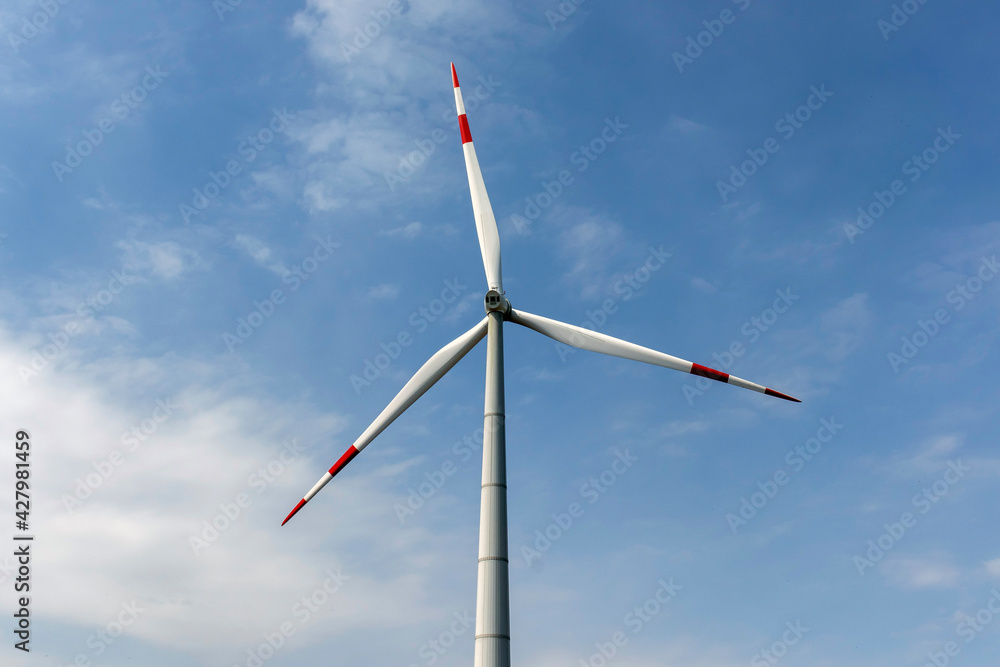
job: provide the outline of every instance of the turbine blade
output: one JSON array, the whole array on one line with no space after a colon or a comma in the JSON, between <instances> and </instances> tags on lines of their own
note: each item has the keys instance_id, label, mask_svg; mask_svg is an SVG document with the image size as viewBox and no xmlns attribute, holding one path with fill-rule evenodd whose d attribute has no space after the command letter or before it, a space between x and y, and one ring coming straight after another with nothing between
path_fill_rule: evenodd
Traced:
<instances>
[{"instance_id":1,"label":"turbine blade","mask_svg":"<svg viewBox=\"0 0 1000 667\"><path fill-rule=\"evenodd\" d=\"M282 526L286 523L342 469L382 432L387 427L440 379L486 335L488 318L484 318L479 324L444 347L432 356L405 385L367 429L301 500L283 521Z\"/></svg>"},{"instance_id":2,"label":"turbine blade","mask_svg":"<svg viewBox=\"0 0 1000 667\"><path fill-rule=\"evenodd\" d=\"M458 118L475 220L489 289L503 293L501 270L500 245L498 230L472 140L467 117L454 63L451 65Z\"/></svg>"},{"instance_id":3,"label":"turbine blade","mask_svg":"<svg viewBox=\"0 0 1000 667\"><path fill-rule=\"evenodd\" d=\"M512 322L534 330L559 342L577 348L660 366L708 378L793 402L802 402L797 399L755 383L648 348L600 333L547 318L512 309L506 318Z\"/></svg>"}]
</instances>

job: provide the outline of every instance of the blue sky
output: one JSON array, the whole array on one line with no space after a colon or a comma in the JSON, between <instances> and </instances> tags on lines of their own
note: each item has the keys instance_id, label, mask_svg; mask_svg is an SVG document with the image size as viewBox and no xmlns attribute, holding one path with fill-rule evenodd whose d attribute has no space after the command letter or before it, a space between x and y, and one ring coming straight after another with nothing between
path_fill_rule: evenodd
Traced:
<instances>
[{"instance_id":1,"label":"blue sky","mask_svg":"<svg viewBox=\"0 0 1000 667\"><path fill-rule=\"evenodd\" d=\"M621 359L560 351L551 340L511 324L505 328L513 657L527 667L602 663L601 647L622 667L773 665L988 665L1000 650L1000 549L991 515L999 500L995 376L1000 308L995 8L984 3L669 3L298 2L46 3L0 2L0 199L0 347L3 433L32 432L33 638L30 656L4 646L4 665L202 665L305 664L462 665L471 660L478 529L484 345L474 350L283 529L279 522L431 354L480 320L484 287L448 67L455 61L503 246L505 289L515 308L599 330L802 397L796 405ZM11 557L0 558L4 617L14 610Z\"/></svg>"}]
</instances>

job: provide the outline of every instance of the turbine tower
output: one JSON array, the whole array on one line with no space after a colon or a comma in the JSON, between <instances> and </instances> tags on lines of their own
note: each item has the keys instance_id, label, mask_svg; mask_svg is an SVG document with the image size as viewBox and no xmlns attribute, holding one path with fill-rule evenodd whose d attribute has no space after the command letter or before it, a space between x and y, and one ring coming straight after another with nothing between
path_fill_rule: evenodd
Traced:
<instances>
[{"instance_id":1,"label":"turbine tower","mask_svg":"<svg viewBox=\"0 0 1000 667\"><path fill-rule=\"evenodd\" d=\"M502 284L499 234L474 147L455 67L451 64L455 98L475 221L489 290L485 294L486 317L474 327L433 355L404 386L375 420L299 502L281 524L286 523L356 456L486 336L487 342L483 458L475 647L475 667L510 667L509 580L508 561L503 348L503 323L507 321L536 331L561 343L582 349L656 365L704 377L794 402L798 399L722 372L600 333L514 309L505 296Z\"/></svg>"}]
</instances>

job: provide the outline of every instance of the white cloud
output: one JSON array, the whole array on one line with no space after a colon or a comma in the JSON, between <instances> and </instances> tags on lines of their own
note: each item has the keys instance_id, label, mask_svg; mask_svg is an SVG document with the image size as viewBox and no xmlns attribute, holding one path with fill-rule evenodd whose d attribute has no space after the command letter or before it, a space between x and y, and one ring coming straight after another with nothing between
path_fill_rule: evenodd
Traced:
<instances>
[{"instance_id":1,"label":"white cloud","mask_svg":"<svg viewBox=\"0 0 1000 667\"><path fill-rule=\"evenodd\" d=\"M926 560L915 558L900 558L889 558L880 564L880 571L892 585L905 589L946 589L953 588L957 585L960 574L959 570L953 566L943 562L939 559L931 560Z\"/></svg>"},{"instance_id":2,"label":"white cloud","mask_svg":"<svg viewBox=\"0 0 1000 667\"><path fill-rule=\"evenodd\" d=\"M670 130L685 135L692 135L701 133L712 129L708 126L674 114L669 117L666 127Z\"/></svg>"},{"instance_id":3,"label":"white cloud","mask_svg":"<svg viewBox=\"0 0 1000 667\"><path fill-rule=\"evenodd\" d=\"M922 261L901 277L907 283L918 287L928 294L944 296L958 284L965 282L979 267L984 257L990 257L1000 252L1000 221L975 225L949 226L947 232L935 234L934 245L944 256L937 255L934 260Z\"/></svg>"},{"instance_id":4,"label":"white cloud","mask_svg":"<svg viewBox=\"0 0 1000 667\"><path fill-rule=\"evenodd\" d=\"M258 265L279 276L283 276L289 272L284 263L274 257L275 254L271 248L255 237L247 234L237 234L234 240L236 247L242 250L254 260Z\"/></svg>"},{"instance_id":5,"label":"white cloud","mask_svg":"<svg viewBox=\"0 0 1000 667\"><path fill-rule=\"evenodd\" d=\"M692 433L699 433L708 430L710 423L703 421L673 421L660 427L660 437L674 437Z\"/></svg>"},{"instance_id":6,"label":"white cloud","mask_svg":"<svg viewBox=\"0 0 1000 667\"><path fill-rule=\"evenodd\" d=\"M347 128L341 119L332 118L315 123L304 133L301 139L308 153L327 152L333 144L342 144L348 133Z\"/></svg>"},{"instance_id":7,"label":"white cloud","mask_svg":"<svg viewBox=\"0 0 1000 667\"><path fill-rule=\"evenodd\" d=\"M717 292L717 288L705 279L698 277L693 277L691 280L691 286L700 291L708 293L713 293Z\"/></svg>"},{"instance_id":8,"label":"white cloud","mask_svg":"<svg viewBox=\"0 0 1000 667\"><path fill-rule=\"evenodd\" d=\"M742 653L749 651L748 656L756 649L747 646L741 647L715 639L694 639L690 638L664 639L653 637L640 636L637 641L631 641L618 649L618 654L607 663L620 667L662 667L666 665L684 665L688 667L742 667L749 661ZM575 651L563 649L549 650L531 658L524 663L528 667L563 667L588 661L593 653L598 653L598 649L591 643L586 651ZM654 616L643 630L643 635L663 632L661 624L669 624L672 620ZM792 647L791 651L801 652L800 648ZM626 635L631 638L631 631Z\"/></svg>"},{"instance_id":9,"label":"white cloud","mask_svg":"<svg viewBox=\"0 0 1000 667\"><path fill-rule=\"evenodd\" d=\"M755 201L745 206L746 207L741 206L734 217L734 221L738 223L742 223L755 217L763 208L763 204L759 201Z\"/></svg>"},{"instance_id":10,"label":"white cloud","mask_svg":"<svg viewBox=\"0 0 1000 667\"><path fill-rule=\"evenodd\" d=\"M855 351L865 340L870 330L874 317L868 305L868 294L858 293L839 302L834 307L823 312L820 316L820 327L824 337L824 346L827 357L834 361L841 361Z\"/></svg>"},{"instance_id":11,"label":"white cloud","mask_svg":"<svg viewBox=\"0 0 1000 667\"><path fill-rule=\"evenodd\" d=\"M404 12L391 18L369 42L357 36L385 5L327 0L309 0L291 21L290 34L305 41L313 58L321 65L315 108L299 113L299 121L288 134L303 150L295 158L302 182L305 207L312 212L325 212L349 205L376 209L384 205L386 196L404 186L408 193L437 198L444 183L454 184L454 178L445 178L437 143L429 138L434 129L458 132L444 123L452 121L454 108L448 64L463 49L462 45L495 54L511 50L508 34L518 34L519 49L552 39L552 31L541 25L523 21L513 7L500 3L483 3L470 0L433 0L421 3L404 3ZM397 173L405 157L414 171L404 174L405 186L387 181L386 174ZM459 75L472 87L482 73L458 61ZM508 119L522 113L520 109L506 109L503 116ZM418 141L433 147L430 155L419 149ZM456 36L458 41L441 42L441 34ZM491 106L500 103L491 96L488 101Z\"/></svg>"},{"instance_id":12,"label":"white cloud","mask_svg":"<svg viewBox=\"0 0 1000 667\"><path fill-rule=\"evenodd\" d=\"M754 257L760 261L776 261L786 264L803 264L822 269L831 269L837 257L837 252L843 244L843 230L839 223L825 234L832 240L819 240L811 239L790 241L786 244L768 248L767 250L754 253Z\"/></svg>"},{"instance_id":13,"label":"white cloud","mask_svg":"<svg viewBox=\"0 0 1000 667\"><path fill-rule=\"evenodd\" d=\"M310 212L323 212L338 208L344 205L346 202L345 198L333 196L334 189L324 184L324 181L313 181L306 184L304 188L303 193L307 201Z\"/></svg>"},{"instance_id":14,"label":"white cloud","mask_svg":"<svg viewBox=\"0 0 1000 667\"><path fill-rule=\"evenodd\" d=\"M186 248L175 242L167 241L151 243L136 240L120 241L117 246L125 252L124 262L125 266L137 271L148 272L154 276L166 280L170 280L181 276L185 271L195 267L203 268L204 264L196 251Z\"/></svg>"},{"instance_id":15,"label":"white cloud","mask_svg":"<svg viewBox=\"0 0 1000 667\"><path fill-rule=\"evenodd\" d=\"M941 474L946 467L948 459L953 457L962 444L962 437L956 434L947 434L930 438L924 441L917 447L915 452L906 452L891 463L891 469L898 474L914 477L923 477L929 475Z\"/></svg>"},{"instance_id":16,"label":"white cloud","mask_svg":"<svg viewBox=\"0 0 1000 667\"><path fill-rule=\"evenodd\" d=\"M396 298L398 294L398 286L390 284L382 284L371 287L367 293L367 298L374 300L391 300Z\"/></svg>"},{"instance_id":17,"label":"white cloud","mask_svg":"<svg viewBox=\"0 0 1000 667\"><path fill-rule=\"evenodd\" d=\"M614 282L610 266L625 246L623 228L620 224L584 209L573 207L554 211L553 216L561 228L557 241L557 251L560 257L568 266L562 280L584 299L602 297L610 291Z\"/></svg>"},{"instance_id":18,"label":"white cloud","mask_svg":"<svg viewBox=\"0 0 1000 667\"><path fill-rule=\"evenodd\" d=\"M326 639L331 631L345 635L361 629L401 626L437 613L426 587L427 563L449 567L450 537L427 541L421 528L399 528L386 488L395 490L396 477L380 474L380 454L370 454L354 476L343 478L296 517L297 525L280 528L280 520L345 445L335 440L345 421L339 416L243 392L225 368L176 356L131 359L112 354L113 343L97 338L86 353L99 361L70 368L50 368L24 385L14 367L30 353L24 344L0 328L0 393L8 432L24 427L32 433L35 486L33 528L46 544L34 561L47 583L34 596L40 614L85 628L113 619L121 603L134 601L145 610L128 632L131 637L219 662L233 658L289 617L292 604L317 587L334 561L352 578L318 618L298 633L288 650ZM220 512L232 512L237 494L246 493L252 501L206 550L195 556L189 540ZM276 459L288 437L296 437L306 451L272 474L274 481L258 492L249 477ZM89 476L95 487L70 514L63 504ZM124 434L144 424L157 428L136 444ZM161 422L155 422L157 399L169 400L173 412ZM0 480L0 493L13 495L11 478ZM362 555L370 550L381 554L378 566ZM329 534L351 548L329 548ZM384 572L385 558L399 559ZM111 464L116 449L123 462Z\"/></svg>"},{"instance_id":19,"label":"white cloud","mask_svg":"<svg viewBox=\"0 0 1000 667\"><path fill-rule=\"evenodd\" d=\"M409 239L414 238L420 234L423 228L422 224L419 222L410 222L412 223L399 227L379 232L380 235L391 237L397 237Z\"/></svg>"}]
</instances>

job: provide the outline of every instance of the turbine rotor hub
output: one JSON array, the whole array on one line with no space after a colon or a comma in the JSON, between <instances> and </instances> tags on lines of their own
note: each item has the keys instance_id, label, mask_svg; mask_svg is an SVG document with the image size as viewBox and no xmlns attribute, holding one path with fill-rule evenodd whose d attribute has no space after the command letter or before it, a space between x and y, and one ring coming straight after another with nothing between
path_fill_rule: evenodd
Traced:
<instances>
[{"instance_id":1,"label":"turbine rotor hub","mask_svg":"<svg viewBox=\"0 0 1000 667\"><path fill-rule=\"evenodd\" d=\"M510 302L501 293L494 289L490 289L486 294L484 298L484 305L487 313L497 311L505 314L510 311Z\"/></svg>"}]
</instances>

